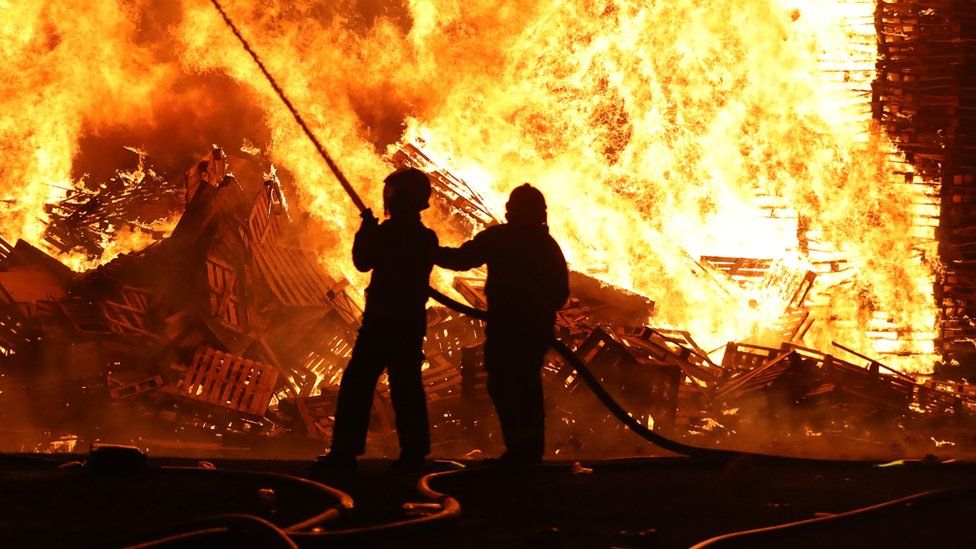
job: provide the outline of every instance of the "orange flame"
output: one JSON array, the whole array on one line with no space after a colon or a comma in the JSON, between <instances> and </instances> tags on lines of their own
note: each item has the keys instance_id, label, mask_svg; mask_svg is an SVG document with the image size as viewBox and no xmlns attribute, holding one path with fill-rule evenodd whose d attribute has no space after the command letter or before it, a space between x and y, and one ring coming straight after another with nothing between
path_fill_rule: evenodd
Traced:
<instances>
[{"instance_id":1,"label":"orange flame","mask_svg":"<svg viewBox=\"0 0 976 549\"><path fill-rule=\"evenodd\" d=\"M876 52L872 2L860 0L743 0L735 2L644 2L633 0L515 2L408 0L401 10L348 0L327 8L309 1L277 5L236 0L225 5L334 156L371 203L378 204L386 147L399 140L422 141L426 152L476 187L500 213L509 189L527 180L542 188L550 204L550 225L575 268L656 299L657 321L690 330L706 349L749 335L756 325L771 322L778 308L721 293L693 261L702 255L758 257L815 268L829 259L846 269L822 272L810 296L816 320L806 343L825 349L834 338L868 353L884 352L904 370L927 371L934 361L933 234L922 221L932 205L918 209L919 191L896 172L894 148L871 119L870 94ZM358 221L348 202L250 60L206 1L0 3L0 49L9 71L0 87L5 116L0 123L0 197L13 201L0 229L5 237L37 240L43 229L42 206L55 190L80 176L76 169L85 137L125 129L138 145L154 154L174 145L173 127L189 140L208 135L252 139L298 182L302 205L318 221L321 258L332 270L362 284L346 257Z\"/></svg>"}]
</instances>

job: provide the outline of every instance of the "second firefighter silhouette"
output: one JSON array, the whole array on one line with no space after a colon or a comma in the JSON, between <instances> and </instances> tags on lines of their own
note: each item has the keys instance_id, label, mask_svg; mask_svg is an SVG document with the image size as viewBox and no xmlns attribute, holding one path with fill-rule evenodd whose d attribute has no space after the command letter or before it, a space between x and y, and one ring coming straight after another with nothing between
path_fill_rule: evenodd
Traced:
<instances>
[{"instance_id":1,"label":"second firefighter silhouette","mask_svg":"<svg viewBox=\"0 0 976 549\"><path fill-rule=\"evenodd\" d=\"M393 466L400 468L413 469L422 467L430 450L426 397L422 382L423 345L426 329L426 306L430 276L438 245L436 234L421 223L420 212L428 207L430 184L427 174L415 169L405 169L393 173L384 180L384 205L390 217L380 225L370 210L364 211L362 224L354 239L353 260L357 269L363 272L373 270L367 290L362 324L351 357L341 379L330 454L323 459L327 466L351 467L364 451L375 387L383 369L387 370L401 456Z\"/></svg>"},{"instance_id":2,"label":"second firefighter silhouette","mask_svg":"<svg viewBox=\"0 0 976 549\"><path fill-rule=\"evenodd\" d=\"M567 264L559 246L549 234L545 199L541 192L526 183L513 190L506 206L507 223L487 228L459 248L440 248L436 264L455 270L465 270L487 264L486 292L488 315L484 353L488 390L501 426L506 452L500 461L509 463L533 463L541 461L544 451L544 408L541 372L553 333L555 315L569 297Z\"/></svg>"}]
</instances>

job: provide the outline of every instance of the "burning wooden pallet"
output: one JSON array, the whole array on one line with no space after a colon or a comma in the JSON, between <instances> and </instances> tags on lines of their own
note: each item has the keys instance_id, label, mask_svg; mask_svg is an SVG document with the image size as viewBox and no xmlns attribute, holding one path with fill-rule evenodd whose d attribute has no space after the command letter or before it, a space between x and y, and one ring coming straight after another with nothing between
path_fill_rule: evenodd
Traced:
<instances>
[{"instance_id":1,"label":"burning wooden pallet","mask_svg":"<svg viewBox=\"0 0 976 549\"><path fill-rule=\"evenodd\" d=\"M702 256L701 262L713 268L722 272L732 280L743 286L757 281L763 278L774 260L767 259L713 256Z\"/></svg>"},{"instance_id":2,"label":"burning wooden pallet","mask_svg":"<svg viewBox=\"0 0 976 549\"><path fill-rule=\"evenodd\" d=\"M669 329L658 329L646 326L636 328L623 331L630 341L639 341L655 353L659 359L678 366L687 377L691 378L705 386L713 384L724 377L724 372L722 368L711 361L707 354L691 337L690 333L686 331Z\"/></svg>"},{"instance_id":3,"label":"burning wooden pallet","mask_svg":"<svg viewBox=\"0 0 976 549\"><path fill-rule=\"evenodd\" d=\"M174 389L183 396L227 408L247 414L262 416L266 411L276 385L278 373L274 366L206 347L197 350L184 378Z\"/></svg>"},{"instance_id":4,"label":"burning wooden pallet","mask_svg":"<svg viewBox=\"0 0 976 549\"><path fill-rule=\"evenodd\" d=\"M769 347L745 343L733 342L728 342L721 364L727 375L734 375L741 372L754 370L769 362L778 356L781 352L780 348Z\"/></svg>"},{"instance_id":5,"label":"burning wooden pallet","mask_svg":"<svg viewBox=\"0 0 976 549\"><path fill-rule=\"evenodd\" d=\"M484 198L469 184L448 171L442 169L434 162L414 143L404 143L387 159L397 168L412 167L426 172L430 178L433 193L439 198L440 206L449 211L454 219L463 220L464 230L469 234L500 222L487 205Z\"/></svg>"},{"instance_id":6,"label":"burning wooden pallet","mask_svg":"<svg viewBox=\"0 0 976 549\"><path fill-rule=\"evenodd\" d=\"M863 421L870 417L880 417L897 418L905 413L914 397L915 381L896 375L882 373L877 364L871 364L866 367L859 366L826 354L808 350L804 350L807 354L817 357L822 363L822 374L819 386L806 395L807 400L823 408L830 408L846 421Z\"/></svg>"},{"instance_id":7,"label":"burning wooden pallet","mask_svg":"<svg viewBox=\"0 0 976 549\"><path fill-rule=\"evenodd\" d=\"M796 402L816 386L816 373L819 365L798 352L789 351L778 354L774 359L755 369L730 378L719 386L715 393L715 400L729 402L756 394L762 395L782 390L786 390L791 401Z\"/></svg>"},{"instance_id":8,"label":"burning wooden pallet","mask_svg":"<svg viewBox=\"0 0 976 549\"><path fill-rule=\"evenodd\" d=\"M164 385L164 381L161 375L157 374L146 374L138 372L133 373L125 372L118 373L108 373L106 376L109 392L113 399L121 399L130 398L159 388Z\"/></svg>"},{"instance_id":9,"label":"burning wooden pallet","mask_svg":"<svg viewBox=\"0 0 976 549\"><path fill-rule=\"evenodd\" d=\"M72 189L67 189L65 198L55 203L48 204L45 209L49 219L43 238L46 243L61 252L80 251L91 257L98 257L102 253L106 238L124 229L146 232L155 240L163 238L164 234L151 228L155 222L168 219L183 206L183 187L160 176L149 167L144 153L131 149L138 157L138 164L132 171L120 171L107 181L97 183L81 180Z\"/></svg>"},{"instance_id":10,"label":"burning wooden pallet","mask_svg":"<svg viewBox=\"0 0 976 549\"><path fill-rule=\"evenodd\" d=\"M837 435L857 438L874 431L890 436L894 432L904 428L901 423L911 415L919 397L918 386L913 379L874 360L839 345L838 347L866 361L867 365L859 365L828 354L785 342L779 349L745 344L729 344L724 362L732 376L718 385L714 401L724 410L749 409L742 418L732 416L733 424L742 427L741 422L754 422L754 416L762 410L777 410L788 417L779 418L781 428L801 433L806 429L821 430L828 429Z\"/></svg>"},{"instance_id":11,"label":"burning wooden pallet","mask_svg":"<svg viewBox=\"0 0 976 549\"><path fill-rule=\"evenodd\" d=\"M916 409L931 417L942 417L951 416L956 418L976 415L976 390L972 385L952 382L930 380L916 387Z\"/></svg>"},{"instance_id":12,"label":"burning wooden pallet","mask_svg":"<svg viewBox=\"0 0 976 549\"><path fill-rule=\"evenodd\" d=\"M103 315L108 324L110 330L119 334L132 333L152 336L156 333L155 328L151 323L151 310L153 294L148 290L131 286L123 286L119 291L117 300L105 299L101 304Z\"/></svg>"}]
</instances>

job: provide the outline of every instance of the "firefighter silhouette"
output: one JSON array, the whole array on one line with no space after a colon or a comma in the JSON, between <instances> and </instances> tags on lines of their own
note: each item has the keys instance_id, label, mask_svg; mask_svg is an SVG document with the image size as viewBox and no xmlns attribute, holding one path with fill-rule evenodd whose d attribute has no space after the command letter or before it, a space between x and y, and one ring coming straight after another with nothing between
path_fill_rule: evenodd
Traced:
<instances>
[{"instance_id":1,"label":"firefighter silhouette","mask_svg":"<svg viewBox=\"0 0 976 549\"><path fill-rule=\"evenodd\" d=\"M555 315L569 297L567 264L559 246L548 232L546 200L540 191L526 183L513 190L506 206L506 223L489 227L458 248L439 247L436 262L440 267L464 271L487 263L486 293L488 313L484 351L484 362L488 377L488 390L500 423L506 450L499 462L511 464L529 464L541 461L544 451L545 420L541 372L553 333Z\"/></svg>"},{"instance_id":2,"label":"firefighter silhouette","mask_svg":"<svg viewBox=\"0 0 976 549\"><path fill-rule=\"evenodd\" d=\"M373 271L366 292L366 301L362 324L350 359L341 380L330 453L319 460L320 464L334 468L352 468L364 450L376 383L383 370L387 370L401 456L394 463L395 468L409 470L422 468L430 448L426 398L421 375L429 280L438 246L437 235L421 223L420 212L429 206L430 183L426 173L409 168L394 172L384 180L384 205L389 217L381 225L369 209L363 212L361 226L355 236L353 248L354 267L363 272Z\"/></svg>"}]
</instances>

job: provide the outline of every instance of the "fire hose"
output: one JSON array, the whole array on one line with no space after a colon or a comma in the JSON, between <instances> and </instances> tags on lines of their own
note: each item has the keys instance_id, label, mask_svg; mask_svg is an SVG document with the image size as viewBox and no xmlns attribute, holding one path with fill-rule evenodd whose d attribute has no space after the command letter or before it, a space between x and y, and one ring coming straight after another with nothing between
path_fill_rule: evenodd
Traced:
<instances>
[{"instance_id":1,"label":"fire hose","mask_svg":"<svg viewBox=\"0 0 976 549\"><path fill-rule=\"evenodd\" d=\"M672 440L648 428L636 419L605 389L597 378L571 348L554 336L550 345L577 373L584 383L613 415L636 434L655 445L674 453L694 458L729 460L747 455L761 462L777 461L822 462L836 461L805 458L794 458L697 447ZM210 0L224 22L256 64L274 91L313 145L345 192L361 214L367 210L366 205L325 148L315 135L256 53L223 8L218 0ZM456 311L480 320L487 320L486 312L462 303L447 296L431 286L429 292L430 297L439 303Z\"/></svg>"},{"instance_id":2,"label":"fire hose","mask_svg":"<svg viewBox=\"0 0 976 549\"><path fill-rule=\"evenodd\" d=\"M950 500L963 500L971 498L976 494L976 488L948 488L926 491L839 513L765 527L728 533L713 537L693 545L690 549L743 548L755 547L764 544L768 546L791 546L790 540L794 541L802 536L806 544L812 544L809 535L814 529L835 528L875 517L880 514L908 507Z\"/></svg>"},{"instance_id":3,"label":"fire hose","mask_svg":"<svg viewBox=\"0 0 976 549\"><path fill-rule=\"evenodd\" d=\"M228 513L204 517L140 535L119 544L130 549L183 545L200 546L201 538L225 536L229 534L244 535L261 542L260 546L277 547L315 546L338 543L361 543L407 532L419 532L431 527L440 526L460 516L461 507L457 499L431 488L431 482L440 478L468 471L464 469L428 473L418 480L417 491L428 502L417 504L419 516L368 526L343 529L323 529L328 524L354 509L354 501L348 494L325 484L304 478L285 474L175 466L164 466L152 471L193 476L256 479L291 484L334 499L335 503L311 517L290 525L278 526L257 515L244 513Z\"/></svg>"},{"instance_id":4,"label":"fire hose","mask_svg":"<svg viewBox=\"0 0 976 549\"><path fill-rule=\"evenodd\" d=\"M182 544L198 546L202 544L201 538L212 536L222 536L232 532L245 536L253 543L263 547L282 549L297 549L298 545L290 538L288 532L268 521L255 515L243 514L226 514L208 517L180 525L173 532L141 542L126 546L127 549L148 549L156 547L178 546Z\"/></svg>"}]
</instances>

